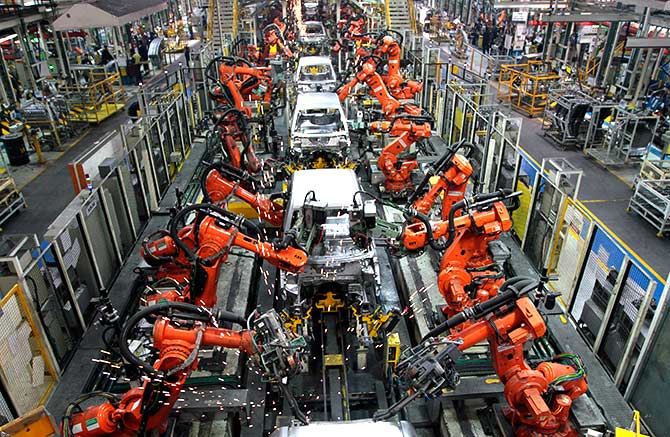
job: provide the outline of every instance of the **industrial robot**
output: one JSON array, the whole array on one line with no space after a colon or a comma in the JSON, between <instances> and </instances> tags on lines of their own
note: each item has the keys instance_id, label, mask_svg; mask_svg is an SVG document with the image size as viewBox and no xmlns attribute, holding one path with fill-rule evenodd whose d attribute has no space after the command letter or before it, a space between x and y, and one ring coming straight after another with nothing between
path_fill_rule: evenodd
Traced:
<instances>
[{"instance_id":1,"label":"industrial robot","mask_svg":"<svg viewBox=\"0 0 670 437\"><path fill-rule=\"evenodd\" d=\"M395 117L390 121L375 121L370 124L370 131L374 133L381 133L388 134L394 138L387 146L383 148L377 162L377 166L383 174L385 179L383 184L382 191L389 194L393 197L402 197L413 190L412 177L412 171L418 168L418 162L415 157L402 160L398 157L419 140L430 138L433 119L427 116L416 116L403 114Z\"/></svg>"},{"instance_id":2,"label":"industrial robot","mask_svg":"<svg viewBox=\"0 0 670 437\"><path fill-rule=\"evenodd\" d=\"M234 107L244 112L250 117L252 116L251 108L245 107L244 102L249 101L261 101L267 103L271 103L273 99L273 83L270 74L271 67L255 67L248 61L242 58L221 56L213 59L207 66L205 74L208 82L208 95L218 103Z\"/></svg>"},{"instance_id":3,"label":"industrial robot","mask_svg":"<svg viewBox=\"0 0 670 437\"><path fill-rule=\"evenodd\" d=\"M391 95L376 69L381 63L381 58L375 55L371 55L362 58L354 78L346 84L339 88L337 92L340 101L344 101L350 94L358 83L365 83L369 88L371 93L379 102L386 120L382 121L375 121L370 124L370 132L387 133L395 139L383 149L378 161L378 167L385 177L383 191L393 197L402 197L412 190L411 172L419 166L416 159L399 160L398 155L404 152L413 144L421 139L430 138L433 119L429 116L425 115L420 107L410 103L402 103Z\"/></svg>"},{"instance_id":4,"label":"industrial robot","mask_svg":"<svg viewBox=\"0 0 670 437\"><path fill-rule=\"evenodd\" d=\"M415 211L408 212L407 216L410 222L404 229L400 237L403 247L411 252L428 246L443 252L438 279L438 287L447 304L442 311L449 317L477 304L485 301L498 294L498 290L504 281L504 273L500 265L492 258L489 248L491 242L498 239L502 233L511 229L512 221L505 201L511 199L513 204L509 209L517 209L519 192L502 190L492 193L476 195L454 203L449 211L447 219L431 223L426 216Z\"/></svg>"},{"instance_id":5,"label":"industrial robot","mask_svg":"<svg viewBox=\"0 0 670 437\"><path fill-rule=\"evenodd\" d=\"M378 43L377 47L373 53L378 56L386 56L387 70L387 74L382 76L386 85L393 96L399 99L413 99L416 94L422 90L422 83L420 82L404 79L400 73L401 53L401 48L399 42L392 36L386 33Z\"/></svg>"},{"instance_id":6,"label":"industrial robot","mask_svg":"<svg viewBox=\"0 0 670 437\"><path fill-rule=\"evenodd\" d=\"M214 314L201 307L179 302L168 302L154 305L141 310L128 320L121 333L119 349L124 359L147 375L139 387L132 388L119 397L108 393L96 392L85 395L71 403L66 410L62 424L63 437L128 436L144 436L151 432L163 432L167 430L169 416L190 373L198 367L199 353L202 349L217 347L237 350L251 356L263 375L274 382L278 382L283 392L281 379L292 376L302 368L301 354L305 345L304 339L285 329L277 313L273 310L260 315L254 314L247 319L231 313L221 312ZM137 357L130 349L128 343L139 324L153 321L153 348L157 349L156 361L151 364ZM80 403L95 398L102 398L104 402L81 411ZM238 324L247 328L239 330L222 328L218 325L225 322ZM293 403L296 416L306 421L305 417Z\"/></svg>"},{"instance_id":7,"label":"industrial robot","mask_svg":"<svg viewBox=\"0 0 670 437\"><path fill-rule=\"evenodd\" d=\"M340 87L337 91L338 96L342 102L350 95L356 85L363 83L367 85L371 93L378 101L387 120L390 120L401 114L406 114L416 116L422 115L422 109L415 104L407 103L402 104L399 100L392 96L379 73L377 71L378 66L382 64L381 57L374 55L362 57L354 68L356 72L353 78L347 83Z\"/></svg>"},{"instance_id":8,"label":"industrial robot","mask_svg":"<svg viewBox=\"0 0 670 437\"><path fill-rule=\"evenodd\" d=\"M293 59L293 54L283 32L280 26L275 18L275 22L268 24L263 30L263 44L259 60L259 65L267 65L270 59L281 57L288 59Z\"/></svg>"},{"instance_id":9,"label":"industrial robot","mask_svg":"<svg viewBox=\"0 0 670 437\"><path fill-rule=\"evenodd\" d=\"M151 235L143 241L140 254L149 265L159 268L155 277L160 281L170 278L170 283L186 284L180 288L171 286L167 292L152 293L145 297L148 304L164 300L189 302L206 307L214 307L217 302L216 290L221 265L225 262L232 247L236 246L253 252L280 269L295 273L301 271L307 263L307 254L303 249L294 246L290 238L273 243L262 239L260 230L253 222L229 212L213 204L197 204L182 208L172 219L168 231L162 230ZM192 213L196 213L196 218L192 223L179 229L179 225ZM256 238L249 237L250 232L255 234Z\"/></svg>"},{"instance_id":10,"label":"industrial robot","mask_svg":"<svg viewBox=\"0 0 670 437\"><path fill-rule=\"evenodd\" d=\"M249 173L225 162L218 162L208 166L204 171L201 177L200 184L204 197L203 202L215 204L220 207L232 197L237 198L245 202L257 212L261 221L273 227L282 227L284 215L284 208L281 203L260 193L256 188L257 182Z\"/></svg>"},{"instance_id":11,"label":"industrial robot","mask_svg":"<svg viewBox=\"0 0 670 437\"><path fill-rule=\"evenodd\" d=\"M210 134L219 140L221 145L222 151L231 166L239 169L243 169L254 174L260 172L262 168L262 164L258 157L254 146L249 134L249 112L236 107L230 106L220 106L211 111L211 120L213 124ZM238 143L241 145L241 152Z\"/></svg>"},{"instance_id":12,"label":"industrial robot","mask_svg":"<svg viewBox=\"0 0 670 437\"><path fill-rule=\"evenodd\" d=\"M424 177L415 190L407 199L407 207L421 214L428 215L438 200L441 199L441 219L446 220L453 204L463 199L465 195L469 179L473 172L473 168L468 158L469 152L473 151L474 145L462 141L450 146L443 155L429 166L424 173ZM457 153L462 149L468 149L465 154ZM425 188L430 185L429 189L424 193Z\"/></svg>"},{"instance_id":13,"label":"industrial robot","mask_svg":"<svg viewBox=\"0 0 670 437\"><path fill-rule=\"evenodd\" d=\"M365 44L369 44L372 40L371 34L366 33L366 17L362 14L356 14L352 10L350 14L344 14L346 18L341 19L337 26L340 37L333 47L333 52L336 53L340 52L342 48L358 46Z\"/></svg>"},{"instance_id":14,"label":"industrial robot","mask_svg":"<svg viewBox=\"0 0 670 437\"><path fill-rule=\"evenodd\" d=\"M420 397L432 398L437 397L446 389L454 389L461 379L454 365L465 350L483 341L489 342L495 372L504 385L504 393L508 406L503 409L504 414L511 424L517 437L576 437L580 435L571 426L569 419L570 408L574 400L587 391L586 372L580 358L573 354L560 354L533 367L524 359L524 344L545 335L546 325L531 298L544 301L545 307L550 308L555 305L555 295L545 292L542 283L529 278L516 277L504 282L497 296L454 315L427 334L417 346L406 351L394 371L395 381L405 392L403 398L388 409L376 413L375 420L388 420L413 400ZM465 322L470 322L468 327L460 330L455 329ZM439 336L449 331L453 332L445 337Z\"/></svg>"}]
</instances>

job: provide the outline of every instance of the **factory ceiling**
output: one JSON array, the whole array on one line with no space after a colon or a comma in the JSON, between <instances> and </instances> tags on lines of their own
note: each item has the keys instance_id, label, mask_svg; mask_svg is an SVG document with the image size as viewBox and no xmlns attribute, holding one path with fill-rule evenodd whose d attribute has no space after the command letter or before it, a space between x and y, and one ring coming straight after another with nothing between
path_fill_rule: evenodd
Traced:
<instances>
[{"instance_id":1,"label":"factory ceiling","mask_svg":"<svg viewBox=\"0 0 670 437\"><path fill-rule=\"evenodd\" d=\"M120 26L137 20L167 8L167 4L165 0L136 0L132 2L120 2L117 0L98 0L91 2L82 2L74 5L54 21L54 29L59 31L66 30L84 28L107 27Z\"/></svg>"}]
</instances>

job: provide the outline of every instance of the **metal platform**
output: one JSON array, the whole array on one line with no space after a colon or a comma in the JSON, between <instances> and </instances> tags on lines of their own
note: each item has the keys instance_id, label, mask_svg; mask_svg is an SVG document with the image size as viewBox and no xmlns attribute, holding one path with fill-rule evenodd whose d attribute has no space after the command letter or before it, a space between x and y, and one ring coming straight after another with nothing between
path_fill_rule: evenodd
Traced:
<instances>
[{"instance_id":1,"label":"metal platform","mask_svg":"<svg viewBox=\"0 0 670 437\"><path fill-rule=\"evenodd\" d=\"M670 230L670 179L661 179L659 180L641 180L637 182L634 194L631 198L628 207L628 211L636 212L656 229L658 237L664 237Z\"/></svg>"}]
</instances>

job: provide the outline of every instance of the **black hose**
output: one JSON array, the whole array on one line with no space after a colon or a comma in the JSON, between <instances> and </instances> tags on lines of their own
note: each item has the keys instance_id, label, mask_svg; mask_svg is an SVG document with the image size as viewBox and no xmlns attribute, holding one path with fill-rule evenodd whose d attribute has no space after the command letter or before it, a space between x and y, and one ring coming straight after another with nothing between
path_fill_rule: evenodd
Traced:
<instances>
[{"instance_id":1,"label":"black hose","mask_svg":"<svg viewBox=\"0 0 670 437\"><path fill-rule=\"evenodd\" d=\"M247 129L247 115L243 111L236 107L232 106L223 105L215 109L212 113L212 120L215 125L219 125L227 116L234 113L237 117L237 119L239 126L241 132ZM223 112L218 113L219 109Z\"/></svg>"},{"instance_id":2,"label":"black hose","mask_svg":"<svg viewBox=\"0 0 670 437\"><path fill-rule=\"evenodd\" d=\"M254 232L257 236L261 236L261 231L254 223L249 220L217 206L209 203L198 204L190 205L183 208L174 216L170 223L169 231L177 246L186 253L188 258L195 261L199 259L197 255L179 238L177 227L180 221L186 217L190 213L194 211L210 211L220 215L225 218L235 222L240 221L240 225L245 227L245 234L248 231ZM197 236L197 230L194 231Z\"/></svg>"},{"instance_id":3,"label":"black hose","mask_svg":"<svg viewBox=\"0 0 670 437\"><path fill-rule=\"evenodd\" d=\"M215 317L205 308L186 303L178 302L166 302L164 303L156 304L142 309L129 318L124 325L120 336L119 345L119 351L121 355L126 361L153 376L159 373L152 365L140 359L129 349L128 342L129 337L133 330L140 321L153 315L160 314L166 314L171 310L177 310L196 317L188 317L196 320L209 321ZM245 318L236 314L223 310L219 310L216 314L216 318L220 321L225 321L245 326L246 322Z\"/></svg>"},{"instance_id":4,"label":"black hose","mask_svg":"<svg viewBox=\"0 0 670 437\"><path fill-rule=\"evenodd\" d=\"M522 276L518 276L507 280L499 289L499 294L490 299L465 310L451 317L447 320L430 331L423 337L422 341L432 337L436 337L445 332L469 320L477 320L515 301L519 298L538 288L539 283L536 279Z\"/></svg>"},{"instance_id":5,"label":"black hose","mask_svg":"<svg viewBox=\"0 0 670 437\"><path fill-rule=\"evenodd\" d=\"M288 402L294 414L299 421L304 425L308 425L309 421L306 415L302 411L293 395L290 392L287 386L286 386L280 381L278 385L283 396Z\"/></svg>"}]
</instances>

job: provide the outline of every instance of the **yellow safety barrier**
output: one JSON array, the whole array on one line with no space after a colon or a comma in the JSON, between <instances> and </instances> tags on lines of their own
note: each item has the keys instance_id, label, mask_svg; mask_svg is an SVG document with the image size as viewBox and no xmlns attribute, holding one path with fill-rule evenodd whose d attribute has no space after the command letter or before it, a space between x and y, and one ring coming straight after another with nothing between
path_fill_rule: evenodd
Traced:
<instances>
[{"instance_id":1,"label":"yellow safety barrier","mask_svg":"<svg viewBox=\"0 0 670 437\"><path fill-rule=\"evenodd\" d=\"M615 436L618 437L649 437L649 436L642 434L640 430L641 429L640 420L640 415L639 411L635 410L634 412L633 421L630 428L632 428L635 430L628 430L621 428L617 427L615 431Z\"/></svg>"},{"instance_id":2,"label":"yellow safety barrier","mask_svg":"<svg viewBox=\"0 0 670 437\"><path fill-rule=\"evenodd\" d=\"M53 419L43 407L39 407L0 427L0 433L13 437L48 437L55 436L57 430Z\"/></svg>"},{"instance_id":3,"label":"yellow safety barrier","mask_svg":"<svg viewBox=\"0 0 670 437\"><path fill-rule=\"evenodd\" d=\"M501 65L497 87L499 100L508 102L514 107L532 117L543 113L547 100L549 89L560 80L560 76L552 72L549 64L543 61L530 61L523 64L513 64Z\"/></svg>"}]
</instances>

